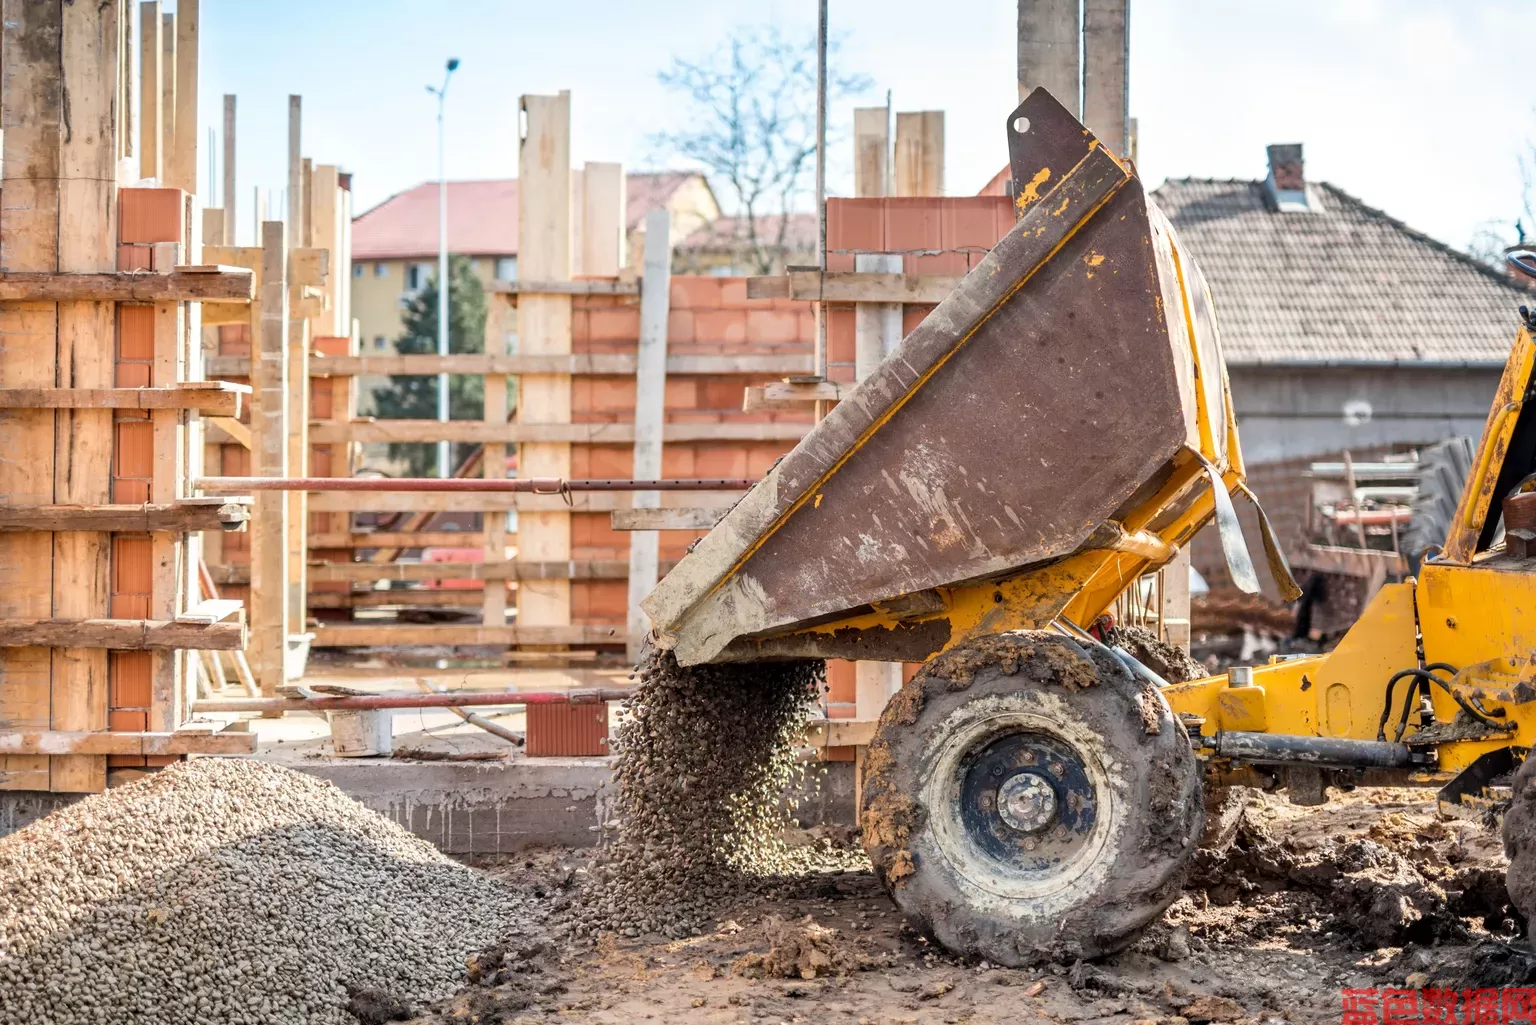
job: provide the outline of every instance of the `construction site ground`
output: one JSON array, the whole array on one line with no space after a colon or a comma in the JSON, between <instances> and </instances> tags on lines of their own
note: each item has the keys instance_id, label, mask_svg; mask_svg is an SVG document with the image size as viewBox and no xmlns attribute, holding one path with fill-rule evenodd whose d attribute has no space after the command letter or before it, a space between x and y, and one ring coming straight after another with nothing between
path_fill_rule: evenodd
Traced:
<instances>
[{"instance_id":1,"label":"construction site ground","mask_svg":"<svg viewBox=\"0 0 1536 1025\"><path fill-rule=\"evenodd\" d=\"M1013 969L956 960L909 930L870 872L859 870L793 880L722 909L715 928L686 940L606 935L595 945L557 940L559 919L581 888L590 852L548 849L476 863L485 871L525 891L549 914L471 963L473 983L447 1004L412 1010L420 1023L552 1021L617 1023L652 1019L682 1025L723 1022L976 1023L1027 1020L1106 1023L1339 1022L1348 990L1368 990L1456 991L1527 985L1536 974L1502 891L1504 860L1497 831L1475 822L1438 818L1429 790L1359 789L1319 808L1294 808L1281 797L1262 796L1249 808L1232 851L1220 858L1203 858L1182 895L1155 928L1129 949L1104 961Z\"/></svg>"}]
</instances>

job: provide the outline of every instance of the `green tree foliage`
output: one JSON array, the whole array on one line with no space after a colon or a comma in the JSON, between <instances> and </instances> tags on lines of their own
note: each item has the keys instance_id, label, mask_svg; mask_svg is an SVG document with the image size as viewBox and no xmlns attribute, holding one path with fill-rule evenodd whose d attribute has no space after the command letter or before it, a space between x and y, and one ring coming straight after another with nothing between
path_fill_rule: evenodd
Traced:
<instances>
[{"instance_id":1,"label":"green tree foliage","mask_svg":"<svg viewBox=\"0 0 1536 1025\"><path fill-rule=\"evenodd\" d=\"M450 256L449 350L454 354L483 353L487 311L484 291L468 257ZM437 380L436 376L392 375L389 386L374 392L375 414L381 419L435 419L437 415ZM404 314L402 332L395 344L401 355L428 354L437 352L438 320L438 282L435 273L424 288L411 300ZM449 375L449 417L453 420L479 420L484 418L484 378L479 375ZM390 443L389 458L406 463L412 476L424 476L436 471L436 445L428 443ZM455 467L475 448L470 443L453 444L451 461Z\"/></svg>"}]
</instances>

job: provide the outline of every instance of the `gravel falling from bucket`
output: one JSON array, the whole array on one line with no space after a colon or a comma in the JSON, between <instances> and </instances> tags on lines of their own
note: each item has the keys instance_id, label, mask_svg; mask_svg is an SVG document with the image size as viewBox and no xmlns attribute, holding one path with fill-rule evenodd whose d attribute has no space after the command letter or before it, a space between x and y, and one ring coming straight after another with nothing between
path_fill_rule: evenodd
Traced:
<instances>
[{"instance_id":1,"label":"gravel falling from bucket","mask_svg":"<svg viewBox=\"0 0 1536 1025\"><path fill-rule=\"evenodd\" d=\"M785 794L797 791L805 772L795 749L804 732L807 712L824 687L824 664L819 661L766 662L681 667L671 653L650 649L637 669L637 685L616 734L616 837L605 848L575 906L568 926L582 939L610 930L630 937L648 932L681 938L708 924L723 901L783 877L859 864L863 854L787 843L784 832L795 824Z\"/></svg>"}]
</instances>

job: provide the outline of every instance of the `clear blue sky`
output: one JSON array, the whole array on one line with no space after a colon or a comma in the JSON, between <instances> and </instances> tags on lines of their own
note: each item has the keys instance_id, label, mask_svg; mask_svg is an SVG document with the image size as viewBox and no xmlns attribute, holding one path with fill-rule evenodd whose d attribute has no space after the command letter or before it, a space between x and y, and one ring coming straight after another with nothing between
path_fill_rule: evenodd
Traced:
<instances>
[{"instance_id":1,"label":"clear blue sky","mask_svg":"<svg viewBox=\"0 0 1536 1025\"><path fill-rule=\"evenodd\" d=\"M739 26L769 23L810 32L816 0L659 0L568 0L558 3L517 0L204 0L200 116L205 126L219 125L222 93L239 96L239 237L249 239L252 185L279 190L286 184L286 96L304 95L304 153L352 172L358 211L436 174L435 101L423 87L440 80L445 57L463 60L450 91L447 125L449 178L515 177L518 95L572 90L574 159L618 160L635 169L657 165L647 136L678 124L681 111L655 77L674 55L701 56ZM1168 176L1261 177L1267 142L1304 142L1309 177L1325 179L1448 243L1464 248L1484 221L1518 216L1522 186L1517 160L1536 133L1536 94L1527 71L1529 41L1536 38L1536 2L1518 0L1132 0L1131 111L1139 120L1141 171L1153 185ZM878 102L889 87L898 110L946 110L947 186L951 194L972 194L1006 162L1002 120L1016 101L1013 0L830 0L833 30L846 36L839 63L877 83L866 100ZM845 142L834 155L830 183L835 194L852 187ZM834 112L834 121L849 121L852 101Z\"/></svg>"}]
</instances>

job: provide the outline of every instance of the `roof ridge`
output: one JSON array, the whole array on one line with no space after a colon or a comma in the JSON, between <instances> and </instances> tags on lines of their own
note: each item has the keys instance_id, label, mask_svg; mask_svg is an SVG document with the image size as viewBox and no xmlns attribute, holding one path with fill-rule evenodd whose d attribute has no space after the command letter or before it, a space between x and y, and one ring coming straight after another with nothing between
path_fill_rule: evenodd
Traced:
<instances>
[{"instance_id":1,"label":"roof ridge","mask_svg":"<svg viewBox=\"0 0 1536 1025\"><path fill-rule=\"evenodd\" d=\"M1532 290L1523 286L1469 254L1413 228L1397 218L1366 203L1340 187L1329 182L1318 181L1317 186L1326 190L1336 198L1357 208L1361 211L1384 222L1412 239L1456 260L1512 291L1524 295Z\"/></svg>"}]
</instances>

